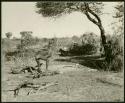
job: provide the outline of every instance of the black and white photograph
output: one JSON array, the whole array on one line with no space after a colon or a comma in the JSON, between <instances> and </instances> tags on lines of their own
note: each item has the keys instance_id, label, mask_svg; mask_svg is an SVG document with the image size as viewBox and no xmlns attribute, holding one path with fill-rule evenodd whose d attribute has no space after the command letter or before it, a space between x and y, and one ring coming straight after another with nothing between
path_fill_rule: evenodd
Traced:
<instances>
[{"instance_id":1,"label":"black and white photograph","mask_svg":"<svg viewBox=\"0 0 125 103\"><path fill-rule=\"evenodd\" d=\"M1 98L2 102L124 102L124 1L108 1L110 2L102 1L44 1L20 1L16 0L19 2L13 1L1 1L1 30L2 28L1 35Z\"/></svg>"}]
</instances>

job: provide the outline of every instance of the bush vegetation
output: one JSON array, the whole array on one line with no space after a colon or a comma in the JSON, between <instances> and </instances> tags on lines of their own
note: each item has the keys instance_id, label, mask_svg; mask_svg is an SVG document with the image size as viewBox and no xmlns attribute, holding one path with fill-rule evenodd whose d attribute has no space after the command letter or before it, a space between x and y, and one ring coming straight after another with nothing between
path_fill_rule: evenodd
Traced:
<instances>
[{"instance_id":1,"label":"bush vegetation","mask_svg":"<svg viewBox=\"0 0 125 103\"><path fill-rule=\"evenodd\" d=\"M80 42L75 43L70 46L70 50L69 51L71 55L89 55L93 54L97 52L99 47L98 46L98 42L99 44L98 39L98 38L96 34L92 33L86 33L82 35L79 39L79 41L82 41Z\"/></svg>"},{"instance_id":2,"label":"bush vegetation","mask_svg":"<svg viewBox=\"0 0 125 103\"><path fill-rule=\"evenodd\" d=\"M101 55L100 47L101 48L102 48L100 44L100 40L98 36L96 34L92 33L86 33L79 37L74 36L71 38L56 38L56 43L54 47L56 47L56 51L54 52L58 52L59 48L64 47L68 47L68 51L70 54L71 55L77 56L84 55L93 55L97 54ZM32 35L29 36L28 38L28 35L22 39L2 39L2 47L3 45L2 52L4 53L5 57L5 59L7 59L6 55L10 55L10 57L18 58L22 58L25 57L30 58L34 56L35 52L44 47L49 39L45 38L41 39L32 37ZM122 34L120 35L111 35L113 36L107 35L107 56L102 60L98 62L98 61L91 63L97 66L95 67L99 69L118 71L121 71L123 68L123 36Z\"/></svg>"},{"instance_id":3,"label":"bush vegetation","mask_svg":"<svg viewBox=\"0 0 125 103\"><path fill-rule=\"evenodd\" d=\"M108 39L108 46L109 44L108 48L109 46L106 59L107 65L107 70L119 71L123 70L123 34L119 35L114 35L106 39Z\"/></svg>"}]
</instances>

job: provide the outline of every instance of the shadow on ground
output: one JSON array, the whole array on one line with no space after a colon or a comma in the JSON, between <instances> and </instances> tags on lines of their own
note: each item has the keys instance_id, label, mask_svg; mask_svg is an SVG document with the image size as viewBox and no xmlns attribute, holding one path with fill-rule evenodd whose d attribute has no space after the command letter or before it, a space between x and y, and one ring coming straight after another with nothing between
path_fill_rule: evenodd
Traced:
<instances>
[{"instance_id":1,"label":"shadow on ground","mask_svg":"<svg viewBox=\"0 0 125 103\"><path fill-rule=\"evenodd\" d=\"M67 62L78 63L84 66L86 66L90 68L95 69L101 70L105 68L105 66L106 66L104 61L104 57L102 57L98 55L86 55L84 56L70 56L66 57L68 56L64 57L64 56L61 58L56 59L53 61Z\"/></svg>"}]
</instances>

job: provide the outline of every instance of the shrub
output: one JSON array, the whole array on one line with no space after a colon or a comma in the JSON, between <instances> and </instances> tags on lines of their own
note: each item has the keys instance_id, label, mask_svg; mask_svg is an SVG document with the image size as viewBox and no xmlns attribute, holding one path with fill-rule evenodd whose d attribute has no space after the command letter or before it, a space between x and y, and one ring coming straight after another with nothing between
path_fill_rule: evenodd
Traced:
<instances>
[{"instance_id":1,"label":"shrub","mask_svg":"<svg viewBox=\"0 0 125 103\"><path fill-rule=\"evenodd\" d=\"M111 66L111 70L115 71L119 71L123 70L123 56L121 55L117 55L113 60L110 66Z\"/></svg>"},{"instance_id":2,"label":"shrub","mask_svg":"<svg viewBox=\"0 0 125 103\"><path fill-rule=\"evenodd\" d=\"M108 40L108 44L106 45L108 45L106 59L105 60L107 63L107 70L119 71L123 70L123 40L122 35L117 35L119 36L111 36L113 37Z\"/></svg>"},{"instance_id":3,"label":"shrub","mask_svg":"<svg viewBox=\"0 0 125 103\"><path fill-rule=\"evenodd\" d=\"M81 50L79 49L81 49L79 45L76 43L72 45L71 46L69 49L69 53L72 55L80 55L81 54Z\"/></svg>"},{"instance_id":4,"label":"shrub","mask_svg":"<svg viewBox=\"0 0 125 103\"><path fill-rule=\"evenodd\" d=\"M93 54L95 50L96 49L94 45L90 44L86 44L80 45L79 44L71 46L69 51L71 55L80 55Z\"/></svg>"},{"instance_id":5,"label":"shrub","mask_svg":"<svg viewBox=\"0 0 125 103\"><path fill-rule=\"evenodd\" d=\"M74 43L74 44L70 46L70 51L71 55L87 55L85 54L89 55L87 54L93 54L97 52L98 45L99 43L97 35L93 33L87 33L83 35L82 35L79 40L80 41L82 42L80 42Z\"/></svg>"}]
</instances>

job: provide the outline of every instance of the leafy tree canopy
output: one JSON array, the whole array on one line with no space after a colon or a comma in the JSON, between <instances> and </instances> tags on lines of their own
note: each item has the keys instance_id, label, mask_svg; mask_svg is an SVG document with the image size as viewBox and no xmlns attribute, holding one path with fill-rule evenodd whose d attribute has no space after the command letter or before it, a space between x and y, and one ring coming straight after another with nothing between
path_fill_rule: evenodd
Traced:
<instances>
[{"instance_id":1,"label":"leafy tree canopy","mask_svg":"<svg viewBox=\"0 0 125 103\"><path fill-rule=\"evenodd\" d=\"M63 15L69 13L67 14L74 12L72 11L76 11L84 13L90 21L94 23L96 25L97 25L100 30L101 37L103 48L104 46L105 53L107 48L106 46L106 42L105 31L104 29L100 18L99 15L102 14L102 10L104 5L102 2L49 2L51 1L47 2L47 1L45 2L37 2L36 5L37 9L38 7L37 13L41 14L45 17L59 17Z\"/></svg>"},{"instance_id":2,"label":"leafy tree canopy","mask_svg":"<svg viewBox=\"0 0 125 103\"><path fill-rule=\"evenodd\" d=\"M45 17L59 17L65 14L74 12L75 11L85 12L87 8L86 9L85 2L55 2L47 1L49 2L45 1L47 2L38 2L37 1L36 6L38 9L37 13L41 14ZM103 13L101 11L101 8L102 10L104 4L100 2L86 2L89 4L90 8L90 9L99 14Z\"/></svg>"},{"instance_id":3,"label":"leafy tree canopy","mask_svg":"<svg viewBox=\"0 0 125 103\"><path fill-rule=\"evenodd\" d=\"M20 33L21 37L25 39L29 39L32 38L32 31L23 31L21 32Z\"/></svg>"},{"instance_id":4,"label":"leafy tree canopy","mask_svg":"<svg viewBox=\"0 0 125 103\"><path fill-rule=\"evenodd\" d=\"M7 31L6 36L9 40L12 35L12 32L8 32Z\"/></svg>"}]
</instances>

